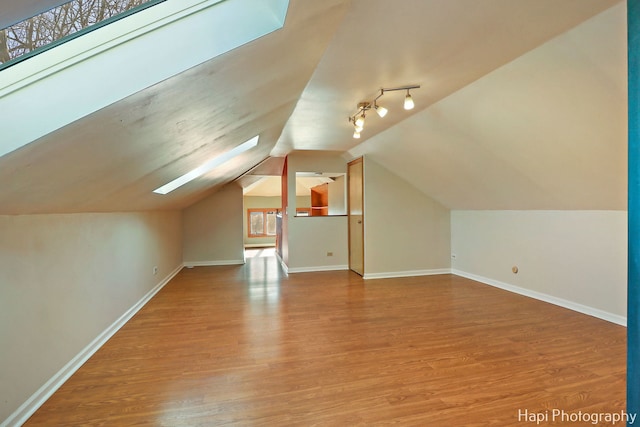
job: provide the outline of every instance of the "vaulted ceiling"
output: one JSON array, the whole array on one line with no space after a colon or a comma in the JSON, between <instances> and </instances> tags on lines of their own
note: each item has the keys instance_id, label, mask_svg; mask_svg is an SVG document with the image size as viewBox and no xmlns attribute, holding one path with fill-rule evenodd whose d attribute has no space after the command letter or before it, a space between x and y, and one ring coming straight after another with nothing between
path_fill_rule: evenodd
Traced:
<instances>
[{"instance_id":1,"label":"vaulted ceiling","mask_svg":"<svg viewBox=\"0 0 640 427\"><path fill-rule=\"evenodd\" d=\"M62 127L0 158L0 214L126 211L185 208L246 173L273 173L268 156L281 157L294 150L328 150L345 152L345 158L367 154L451 209L626 209L626 38L625 3L619 0L329 0L318 2L291 0L283 28L151 86ZM380 88L406 84L421 84L421 88L412 92L417 107L408 113L400 108L402 93L388 93L382 99L390 111L386 118L370 117L360 140L353 139L347 117L356 111L356 103L374 98ZM259 133L259 146L222 167L165 196L153 194L152 190ZM0 4L0 17L22 12L26 15L45 0L25 2L13 0ZM11 126L0 118L0 129Z\"/></svg>"}]
</instances>

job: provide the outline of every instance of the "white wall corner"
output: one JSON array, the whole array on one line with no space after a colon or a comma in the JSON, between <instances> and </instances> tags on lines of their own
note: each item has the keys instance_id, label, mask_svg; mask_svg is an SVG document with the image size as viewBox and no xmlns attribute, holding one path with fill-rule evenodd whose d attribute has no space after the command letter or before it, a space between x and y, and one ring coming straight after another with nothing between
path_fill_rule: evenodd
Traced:
<instances>
[{"instance_id":1,"label":"white wall corner","mask_svg":"<svg viewBox=\"0 0 640 427\"><path fill-rule=\"evenodd\" d=\"M281 257L279 253L278 254L276 250L276 257L279 262L284 273L287 274L289 273L289 269L287 265Z\"/></svg>"},{"instance_id":2,"label":"white wall corner","mask_svg":"<svg viewBox=\"0 0 640 427\"><path fill-rule=\"evenodd\" d=\"M165 278L153 288L119 318L99 335L53 376L12 414L0 424L0 427L17 427L23 425L56 391L90 358L151 299L182 270L183 265L180 265Z\"/></svg>"},{"instance_id":3,"label":"white wall corner","mask_svg":"<svg viewBox=\"0 0 640 427\"><path fill-rule=\"evenodd\" d=\"M498 288L521 295L549 303L613 323L627 327L627 318L623 316L618 315L592 307L583 305L572 301L567 300L543 293L531 290L495 280L462 271L456 269L452 269L451 273L455 275Z\"/></svg>"}]
</instances>

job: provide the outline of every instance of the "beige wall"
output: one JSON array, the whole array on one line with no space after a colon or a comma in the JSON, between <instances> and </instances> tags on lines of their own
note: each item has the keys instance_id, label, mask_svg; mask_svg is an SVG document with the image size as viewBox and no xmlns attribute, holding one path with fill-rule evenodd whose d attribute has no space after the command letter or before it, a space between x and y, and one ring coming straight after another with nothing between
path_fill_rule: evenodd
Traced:
<instances>
[{"instance_id":1,"label":"beige wall","mask_svg":"<svg viewBox=\"0 0 640 427\"><path fill-rule=\"evenodd\" d=\"M347 215L346 186L346 175L338 177L328 185L328 215Z\"/></svg>"},{"instance_id":2,"label":"beige wall","mask_svg":"<svg viewBox=\"0 0 640 427\"><path fill-rule=\"evenodd\" d=\"M181 214L177 212L157 213L87 214L0 216L0 332L0 421L4 420L89 344L158 284L182 265L181 240ZM153 274L153 266L158 266L158 274Z\"/></svg>"},{"instance_id":3,"label":"beige wall","mask_svg":"<svg viewBox=\"0 0 640 427\"><path fill-rule=\"evenodd\" d=\"M326 217L294 217L297 201L295 190L295 172L346 172L346 162L338 153L313 151L315 152L294 152L288 156L288 179L289 246L288 267L290 272L301 271L348 268L347 216ZM329 251L333 256L328 256Z\"/></svg>"},{"instance_id":4,"label":"beige wall","mask_svg":"<svg viewBox=\"0 0 640 427\"><path fill-rule=\"evenodd\" d=\"M274 246L276 242L275 236L271 237L260 237L248 238L248 209L263 208L272 208L281 209L282 205L281 197L279 196L272 197L250 196L244 196L243 201L244 201L243 216L243 227L244 245L257 245Z\"/></svg>"},{"instance_id":5,"label":"beige wall","mask_svg":"<svg viewBox=\"0 0 640 427\"><path fill-rule=\"evenodd\" d=\"M243 199L242 188L232 183L224 187L219 191L184 210L183 215L183 258L186 265L199 265L232 264L244 262L243 230Z\"/></svg>"},{"instance_id":6,"label":"beige wall","mask_svg":"<svg viewBox=\"0 0 640 427\"><path fill-rule=\"evenodd\" d=\"M301 208L310 208L311 206L311 197L310 195L308 196L297 196L296 199L296 207Z\"/></svg>"},{"instance_id":7,"label":"beige wall","mask_svg":"<svg viewBox=\"0 0 640 427\"><path fill-rule=\"evenodd\" d=\"M470 274L496 282L498 286L507 285L517 287L516 291L533 292L534 298L548 296L585 307L566 305L584 312L590 308L606 319L608 313L613 316L613 320L622 322L626 315L627 230L627 211L452 211L452 252L457 258L451 262L454 271ZM512 266L517 266L520 271L516 274L512 273Z\"/></svg>"},{"instance_id":8,"label":"beige wall","mask_svg":"<svg viewBox=\"0 0 640 427\"><path fill-rule=\"evenodd\" d=\"M389 276L413 273L424 274L450 268L450 211L407 182L369 158L364 158L364 193L365 207L364 214L365 236L365 278L380 276Z\"/></svg>"}]
</instances>

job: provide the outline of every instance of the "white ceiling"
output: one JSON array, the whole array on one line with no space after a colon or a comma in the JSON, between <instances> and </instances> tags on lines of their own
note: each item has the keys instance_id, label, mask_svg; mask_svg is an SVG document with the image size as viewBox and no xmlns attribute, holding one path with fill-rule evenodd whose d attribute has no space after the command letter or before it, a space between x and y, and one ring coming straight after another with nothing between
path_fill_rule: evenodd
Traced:
<instances>
[{"instance_id":1,"label":"white ceiling","mask_svg":"<svg viewBox=\"0 0 640 427\"><path fill-rule=\"evenodd\" d=\"M286 27L137 93L74 122L0 158L0 180L9 184L0 187L0 213L10 214L23 213L94 212L169 209L181 209L215 191L222 185L233 180L268 157L295 105L342 17L345 9L342 1L325 1L312 4L297 2L289 6ZM214 156L259 134L261 139L258 146L229 163L165 196L154 194L153 190L198 166ZM26 99L25 104L38 100Z\"/></svg>"},{"instance_id":2,"label":"white ceiling","mask_svg":"<svg viewBox=\"0 0 640 427\"><path fill-rule=\"evenodd\" d=\"M625 3L619 0L331 0L318 2L292 0L284 28L142 91L49 134L0 159L0 201L0 214L171 209L185 208L251 169L269 156L282 156L293 150L351 150L350 155L367 154L446 206L459 209L625 209L626 188L626 78ZM165 197L150 192L212 155L257 135L261 135L260 146L224 169L208 175ZM389 93L381 99L391 111L386 118L369 117L362 140L354 140L347 117L355 112L357 102L373 98L381 87L418 83L423 87L412 92L417 107L409 113L401 109L402 93ZM16 0L0 3L0 16L18 11L28 3Z\"/></svg>"},{"instance_id":3,"label":"white ceiling","mask_svg":"<svg viewBox=\"0 0 640 427\"><path fill-rule=\"evenodd\" d=\"M627 205L627 101L626 12L624 4L619 4L577 27L522 56L393 127L379 134L352 150L351 156L367 154L449 208L459 209L554 209L625 210Z\"/></svg>"}]
</instances>

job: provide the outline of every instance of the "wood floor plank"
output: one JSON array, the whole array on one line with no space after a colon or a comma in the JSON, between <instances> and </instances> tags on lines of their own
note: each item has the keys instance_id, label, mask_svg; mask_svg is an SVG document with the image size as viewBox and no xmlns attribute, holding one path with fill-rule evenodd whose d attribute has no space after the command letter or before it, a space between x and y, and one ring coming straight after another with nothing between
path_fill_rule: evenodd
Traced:
<instances>
[{"instance_id":1,"label":"wood floor plank","mask_svg":"<svg viewBox=\"0 0 640 427\"><path fill-rule=\"evenodd\" d=\"M364 281L354 273L342 271L284 275L273 258L249 258L245 266L201 267L183 270L48 400L28 421L27 426L96 426L100 425L135 426L301 426L404 425L429 426L520 425L517 411L542 412L558 408L566 411L617 412L625 409L626 329L620 326L451 275Z\"/></svg>"}]
</instances>

